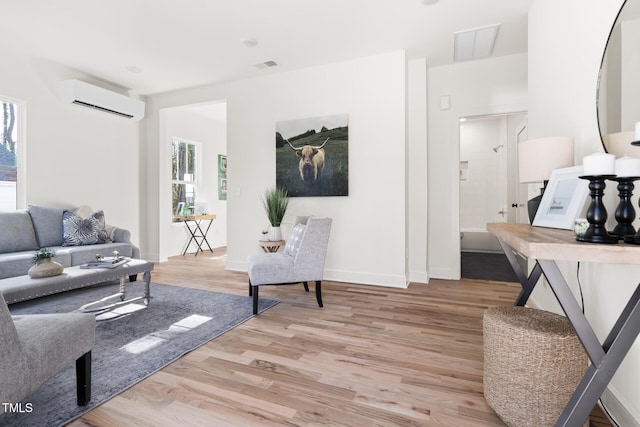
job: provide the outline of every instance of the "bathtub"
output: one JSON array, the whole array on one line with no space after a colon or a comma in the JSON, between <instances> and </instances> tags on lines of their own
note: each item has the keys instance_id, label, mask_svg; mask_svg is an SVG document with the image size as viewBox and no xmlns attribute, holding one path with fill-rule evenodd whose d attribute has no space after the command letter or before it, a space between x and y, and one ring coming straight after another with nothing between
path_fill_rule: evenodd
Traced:
<instances>
[{"instance_id":1,"label":"bathtub","mask_svg":"<svg viewBox=\"0 0 640 427\"><path fill-rule=\"evenodd\" d=\"M466 252L478 252L499 253L503 253L503 251L496 238L496 237L490 234L484 229L461 228L460 236L461 240L461 251Z\"/></svg>"}]
</instances>

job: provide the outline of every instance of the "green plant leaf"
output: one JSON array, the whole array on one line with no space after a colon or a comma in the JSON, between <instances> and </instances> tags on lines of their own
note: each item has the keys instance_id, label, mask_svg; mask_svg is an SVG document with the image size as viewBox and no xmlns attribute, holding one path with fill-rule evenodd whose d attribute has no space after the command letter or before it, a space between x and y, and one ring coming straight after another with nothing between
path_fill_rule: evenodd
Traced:
<instances>
[{"instance_id":1,"label":"green plant leaf","mask_svg":"<svg viewBox=\"0 0 640 427\"><path fill-rule=\"evenodd\" d=\"M56 254L54 250L49 248L42 248L35 252L33 257L32 260L34 264L38 263L43 260L46 259L50 259L56 256Z\"/></svg>"},{"instance_id":2,"label":"green plant leaf","mask_svg":"<svg viewBox=\"0 0 640 427\"><path fill-rule=\"evenodd\" d=\"M286 212L288 206L289 200L287 191L282 188L276 187L266 190L262 202L270 224L274 227L279 227Z\"/></svg>"}]
</instances>

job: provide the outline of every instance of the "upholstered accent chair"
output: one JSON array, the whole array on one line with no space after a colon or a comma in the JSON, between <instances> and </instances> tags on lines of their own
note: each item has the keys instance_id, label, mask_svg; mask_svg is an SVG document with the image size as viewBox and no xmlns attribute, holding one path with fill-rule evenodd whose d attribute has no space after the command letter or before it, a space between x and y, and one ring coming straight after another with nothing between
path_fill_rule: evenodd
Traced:
<instances>
[{"instance_id":1,"label":"upholstered accent chair","mask_svg":"<svg viewBox=\"0 0 640 427\"><path fill-rule=\"evenodd\" d=\"M71 365L76 362L77 399L78 405L83 406L89 402L91 395L91 351L95 343L95 318L94 314L78 313L17 315L12 317L0 292L0 402L17 404L39 388L48 380ZM2 409L1 413L5 412L3 404Z\"/></svg>"},{"instance_id":2,"label":"upholstered accent chair","mask_svg":"<svg viewBox=\"0 0 640 427\"><path fill-rule=\"evenodd\" d=\"M308 281L315 281L315 289L316 297L319 307L323 307L321 291L321 282L323 278L325 259L332 221L332 218L298 217L291 234L282 252L260 254L249 257L249 295L253 297L253 313L258 314L258 290L261 285L283 285L303 283L305 291L309 292Z\"/></svg>"}]
</instances>

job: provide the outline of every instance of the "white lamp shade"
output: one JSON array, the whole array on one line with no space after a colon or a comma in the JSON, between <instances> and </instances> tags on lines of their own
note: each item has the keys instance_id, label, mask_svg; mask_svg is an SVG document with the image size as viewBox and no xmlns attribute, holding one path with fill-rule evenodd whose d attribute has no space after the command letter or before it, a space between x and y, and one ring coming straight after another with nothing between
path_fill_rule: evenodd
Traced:
<instances>
[{"instance_id":1,"label":"white lamp shade","mask_svg":"<svg viewBox=\"0 0 640 427\"><path fill-rule=\"evenodd\" d=\"M529 140L518 143L518 149L519 181L522 183L542 182L549 179L553 170L561 168L570 167L574 165L574 141L572 137L549 137Z\"/></svg>"},{"instance_id":2,"label":"white lamp shade","mask_svg":"<svg viewBox=\"0 0 640 427\"><path fill-rule=\"evenodd\" d=\"M634 139L634 131L629 131L627 132L622 132L605 135L603 137L603 142L608 153L614 154L616 158L627 156L640 158L640 147L632 146L631 143Z\"/></svg>"}]
</instances>

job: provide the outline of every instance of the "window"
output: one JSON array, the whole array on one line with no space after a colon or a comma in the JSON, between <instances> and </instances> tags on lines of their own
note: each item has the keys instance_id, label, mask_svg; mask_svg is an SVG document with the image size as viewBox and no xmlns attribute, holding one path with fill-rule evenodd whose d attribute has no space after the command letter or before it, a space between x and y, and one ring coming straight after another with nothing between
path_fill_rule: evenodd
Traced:
<instances>
[{"instance_id":1,"label":"window","mask_svg":"<svg viewBox=\"0 0 640 427\"><path fill-rule=\"evenodd\" d=\"M177 139L173 139L172 144L172 215L175 216L189 214L193 212L196 195L197 177L197 164L198 148L197 143L187 142Z\"/></svg>"},{"instance_id":2,"label":"window","mask_svg":"<svg viewBox=\"0 0 640 427\"><path fill-rule=\"evenodd\" d=\"M0 211L11 211L17 209L17 188L18 166L18 105L9 101L4 100L0 100Z\"/></svg>"}]
</instances>

